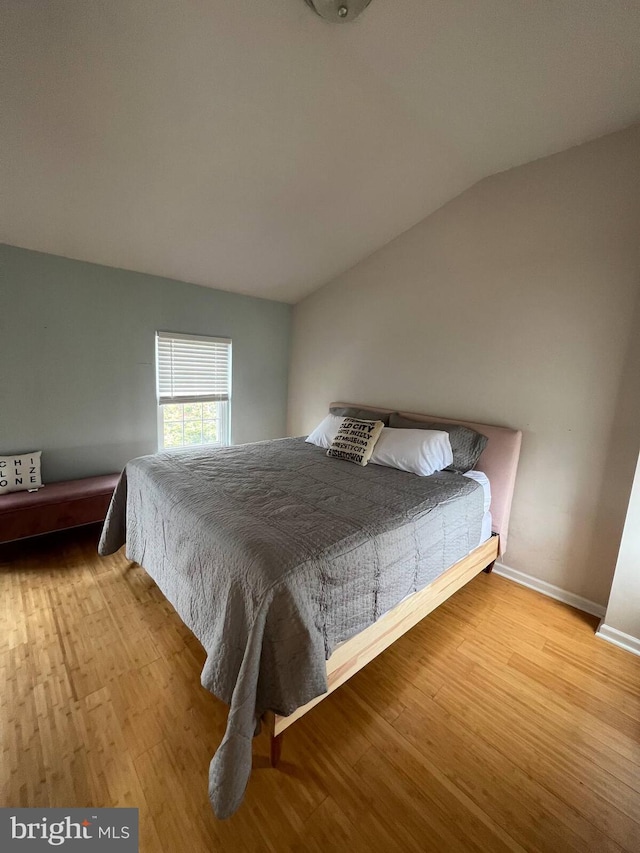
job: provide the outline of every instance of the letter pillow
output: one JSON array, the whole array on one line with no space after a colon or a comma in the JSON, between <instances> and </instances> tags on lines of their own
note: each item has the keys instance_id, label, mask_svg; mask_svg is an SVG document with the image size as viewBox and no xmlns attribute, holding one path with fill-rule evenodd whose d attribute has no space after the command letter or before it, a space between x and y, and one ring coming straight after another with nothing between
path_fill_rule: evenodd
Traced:
<instances>
[{"instance_id":1,"label":"letter pillow","mask_svg":"<svg viewBox=\"0 0 640 853\"><path fill-rule=\"evenodd\" d=\"M8 492L24 490L36 490L43 486L41 479L41 451L6 456L0 456L0 495Z\"/></svg>"},{"instance_id":2,"label":"letter pillow","mask_svg":"<svg viewBox=\"0 0 640 853\"><path fill-rule=\"evenodd\" d=\"M361 466L366 466L370 458L377 440L384 426L382 421L369 421L345 417L327 452L327 456L352 462Z\"/></svg>"}]
</instances>

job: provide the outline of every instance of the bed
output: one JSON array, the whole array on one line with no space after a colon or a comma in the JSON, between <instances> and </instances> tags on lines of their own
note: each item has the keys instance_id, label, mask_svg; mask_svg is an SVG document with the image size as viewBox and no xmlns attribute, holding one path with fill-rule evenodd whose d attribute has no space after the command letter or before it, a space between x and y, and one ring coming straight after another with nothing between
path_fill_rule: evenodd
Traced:
<instances>
[{"instance_id":1,"label":"bed","mask_svg":"<svg viewBox=\"0 0 640 853\"><path fill-rule=\"evenodd\" d=\"M114 494L99 545L101 555L113 553L126 543L127 556L145 568L208 654L201 677L203 686L229 705L227 730L209 768L209 795L215 814L222 819L234 813L242 800L251 769L252 736L266 719L272 738L272 764L278 761L283 731L475 575L492 564L505 547L520 441L519 431L477 424L467 424L490 439L475 468L486 475L491 485L491 536L483 538L487 494L480 481L444 471L425 478L373 464L362 467L327 457L324 451L296 437L221 449L162 453L134 460L126 466ZM446 419L401 412L408 419L442 421Z\"/></svg>"}]
</instances>

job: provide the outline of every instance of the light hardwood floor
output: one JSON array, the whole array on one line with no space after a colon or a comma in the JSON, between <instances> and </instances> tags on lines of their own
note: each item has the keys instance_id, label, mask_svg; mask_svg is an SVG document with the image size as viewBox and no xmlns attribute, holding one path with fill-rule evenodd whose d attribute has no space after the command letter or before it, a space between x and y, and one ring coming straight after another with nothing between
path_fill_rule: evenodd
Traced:
<instances>
[{"instance_id":1,"label":"light hardwood floor","mask_svg":"<svg viewBox=\"0 0 640 853\"><path fill-rule=\"evenodd\" d=\"M0 778L2 806L139 806L142 853L203 853L207 851L436 851L635 851L640 850L640 660L593 637L596 620L492 574L479 576L286 732L281 768L270 769L266 737L256 739L253 772L243 807L229 822L215 821L206 796L208 763L225 727L225 707L199 686L203 652L144 571L120 555L101 560L95 555L96 529L89 528L0 549Z\"/></svg>"}]
</instances>

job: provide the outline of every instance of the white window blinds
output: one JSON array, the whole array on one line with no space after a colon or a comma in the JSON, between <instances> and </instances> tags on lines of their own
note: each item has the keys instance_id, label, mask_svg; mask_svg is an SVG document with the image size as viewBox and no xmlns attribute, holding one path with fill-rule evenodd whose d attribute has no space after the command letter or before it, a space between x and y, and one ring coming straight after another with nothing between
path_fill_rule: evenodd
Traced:
<instances>
[{"instance_id":1,"label":"white window blinds","mask_svg":"<svg viewBox=\"0 0 640 853\"><path fill-rule=\"evenodd\" d=\"M214 338L191 335L157 332L157 391L159 404L225 401L230 400L231 386L231 340L222 338Z\"/></svg>"}]
</instances>

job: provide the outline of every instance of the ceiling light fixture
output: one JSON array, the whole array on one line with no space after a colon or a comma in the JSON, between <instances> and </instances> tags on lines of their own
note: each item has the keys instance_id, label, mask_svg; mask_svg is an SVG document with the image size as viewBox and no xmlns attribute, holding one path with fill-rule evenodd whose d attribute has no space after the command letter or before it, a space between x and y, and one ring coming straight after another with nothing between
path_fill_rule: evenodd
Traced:
<instances>
[{"instance_id":1,"label":"ceiling light fixture","mask_svg":"<svg viewBox=\"0 0 640 853\"><path fill-rule=\"evenodd\" d=\"M306 0L306 3L319 15L326 20L341 23L355 20L364 9L370 4L371 0Z\"/></svg>"}]
</instances>

